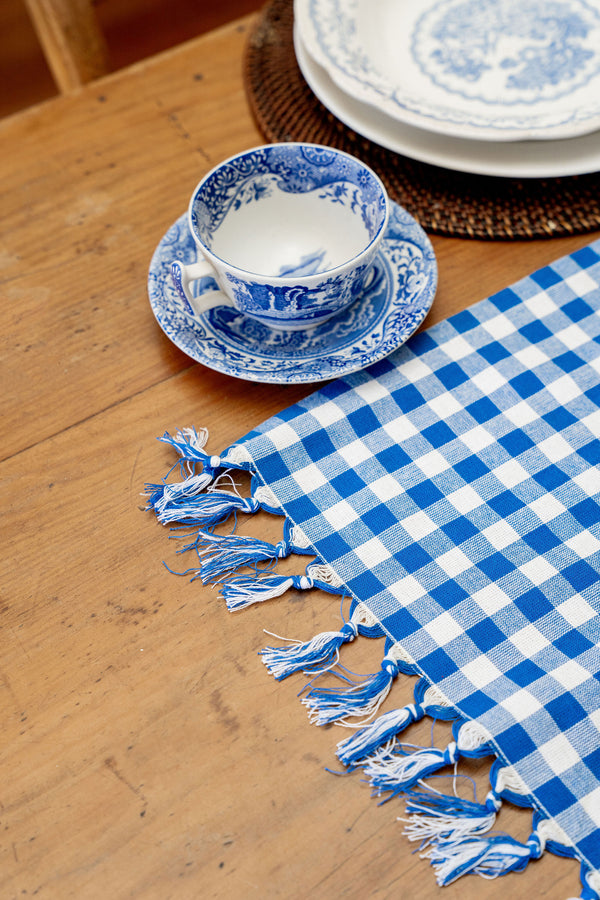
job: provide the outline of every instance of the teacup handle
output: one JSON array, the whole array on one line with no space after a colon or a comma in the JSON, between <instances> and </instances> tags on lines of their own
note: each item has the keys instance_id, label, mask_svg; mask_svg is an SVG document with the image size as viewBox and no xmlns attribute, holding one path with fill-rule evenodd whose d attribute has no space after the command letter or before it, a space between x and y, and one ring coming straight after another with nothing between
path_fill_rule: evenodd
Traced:
<instances>
[{"instance_id":1,"label":"teacup handle","mask_svg":"<svg viewBox=\"0 0 600 900\"><path fill-rule=\"evenodd\" d=\"M188 287L191 282L204 277L215 277L214 269L207 261L201 260L189 265L184 265L178 259L171 262L171 273L176 289L192 315L198 316L210 309L217 306L233 306L232 300L221 290L206 291L199 297L193 297Z\"/></svg>"}]
</instances>

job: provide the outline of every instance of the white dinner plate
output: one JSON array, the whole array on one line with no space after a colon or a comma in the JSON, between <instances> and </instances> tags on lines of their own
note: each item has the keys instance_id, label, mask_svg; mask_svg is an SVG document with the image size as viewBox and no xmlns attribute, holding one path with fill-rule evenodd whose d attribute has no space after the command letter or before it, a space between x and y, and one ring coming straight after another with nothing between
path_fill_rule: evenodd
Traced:
<instances>
[{"instance_id":1,"label":"white dinner plate","mask_svg":"<svg viewBox=\"0 0 600 900\"><path fill-rule=\"evenodd\" d=\"M515 178L547 178L586 174L600 170L600 131L574 138L549 141L490 142L461 139L428 131L408 125L346 94L331 78L328 73L311 58L303 44L298 27L294 31L294 44L299 67L310 88L323 105L348 127L384 148L420 161L461 172Z\"/></svg>"},{"instance_id":2,"label":"white dinner plate","mask_svg":"<svg viewBox=\"0 0 600 900\"><path fill-rule=\"evenodd\" d=\"M294 17L306 50L345 93L406 124L447 135L478 140L504 141L574 137L600 128L600 0L294 0Z\"/></svg>"}]
</instances>

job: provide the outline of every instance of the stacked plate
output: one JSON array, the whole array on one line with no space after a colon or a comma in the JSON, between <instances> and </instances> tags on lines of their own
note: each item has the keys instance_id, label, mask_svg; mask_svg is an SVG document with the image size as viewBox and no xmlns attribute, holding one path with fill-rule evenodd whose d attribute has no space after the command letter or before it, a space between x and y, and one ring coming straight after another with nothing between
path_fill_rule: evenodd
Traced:
<instances>
[{"instance_id":1,"label":"stacked plate","mask_svg":"<svg viewBox=\"0 0 600 900\"><path fill-rule=\"evenodd\" d=\"M294 45L301 72L317 98L345 125L385 148L428 163L463 172L517 178L547 178L586 174L600 170L600 0L294 0Z\"/></svg>"}]
</instances>

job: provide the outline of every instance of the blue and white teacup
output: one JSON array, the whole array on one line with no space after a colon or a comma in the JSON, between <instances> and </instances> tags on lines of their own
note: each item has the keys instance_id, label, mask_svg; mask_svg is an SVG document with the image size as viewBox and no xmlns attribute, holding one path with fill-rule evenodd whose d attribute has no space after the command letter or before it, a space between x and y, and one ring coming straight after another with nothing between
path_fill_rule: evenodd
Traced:
<instances>
[{"instance_id":1,"label":"blue and white teacup","mask_svg":"<svg viewBox=\"0 0 600 900\"><path fill-rule=\"evenodd\" d=\"M200 181L189 202L189 227L203 259L187 266L176 260L171 265L176 286L192 314L199 315L212 307L225 304L276 329L312 328L349 305L361 294L387 225L389 206L386 190L377 175L359 159L336 149L307 143L281 143L256 147L230 158L215 167ZM192 282L210 275L217 283L219 290L193 292Z\"/></svg>"}]
</instances>

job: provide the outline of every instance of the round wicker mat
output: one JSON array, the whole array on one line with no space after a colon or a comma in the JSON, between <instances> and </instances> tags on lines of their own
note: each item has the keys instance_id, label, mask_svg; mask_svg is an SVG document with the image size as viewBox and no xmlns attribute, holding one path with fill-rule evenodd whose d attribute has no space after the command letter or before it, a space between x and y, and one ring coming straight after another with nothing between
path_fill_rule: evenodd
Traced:
<instances>
[{"instance_id":1,"label":"round wicker mat","mask_svg":"<svg viewBox=\"0 0 600 900\"><path fill-rule=\"evenodd\" d=\"M378 173L384 182L391 198L408 210L428 232L451 236L487 239L527 239L583 233L600 229L600 173L572 177L522 180L466 174L419 162L385 149L352 131L335 118L316 98L306 83L297 65L293 45L293 0L270 0L261 11L247 42L244 64L244 75L247 94L259 128L268 141L308 141L336 147L360 157Z\"/></svg>"}]
</instances>

